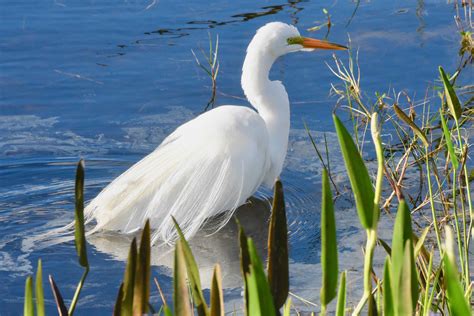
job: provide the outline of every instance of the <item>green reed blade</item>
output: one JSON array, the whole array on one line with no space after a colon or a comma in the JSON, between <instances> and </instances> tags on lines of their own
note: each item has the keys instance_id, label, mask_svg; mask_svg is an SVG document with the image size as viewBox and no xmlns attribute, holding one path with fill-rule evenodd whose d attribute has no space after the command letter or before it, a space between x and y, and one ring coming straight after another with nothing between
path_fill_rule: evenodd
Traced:
<instances>
[{"instance_id":1,"label":"green reed blade","mask_svg":"<svg viewBox=\"0 0 474 316\"><path fill-rule=\"evenodd\" d=\"M254 244L251 238L248 238L247 241L250 260L250 267L249 265L250 272L247 276L247 280L249 289L249 304L248 315L254 315L271 316L276 315L271 292L263 267L263 266Z\"/></svg>"},{"instance_id":2,"label":"green reed blade","mask_svg":"<svg viewBox=\"0 0 474 316\"><path fill-rule=\"evenodd\" d=\"M133 314L133 303L135 280L135 275L137 268L137 245L136 238L133 238L128 255L128 257L123 280L123 290L121 308L121 314L124 316L128 316Z\"/></svg>"},{"instance_id":3,"label":"green reed blade","mask_svg":"<svg viewBox=\"0 0 474 316\"><path fill-rule=\"evenodd\" d=\"M175 315L184 316L192 315L190 303L189 292L187 284L186 261L185 257L183 244L182 240L178 240L175 247L174 270L174 311Z\"/></svg>"},{"instance_id":4,"label":"green reed blade","mask_svg":"<svg viewBox=\"0 0 474 316\"><path fill-rule=\"evenodd\" d=\"M38 261L36 275L35 285L36 307L36 312L38 316L45 316L44 299L43 281L42 272L42 261L40 258Z\"/></svg>"},{"instance_id":5,"label":"green reed blade","mask_svg":"<svg viewBox=\"0 0 474 316\"><path fill-rule=\"evenodd\" d=\"M326 169L323 169L322 194L321 221L321 256L322 278L322 286L320 292L320 299L324 310L330 301L336 297L338 277L338 259L335 218L334 209L328 174Z\"/></svg>"},{"instance_id":6,"label":"green reed blade","mask_svg":"<svg viewBox=\"0 0 474 316\"><path fill-rule=\"evenodd\" d=\"M194 303L197 309L199 316L204 316L208 314L208 307L204 298L202 290L200 277L199 270L194 257L191 250L190 246L186 240L182 231L174 217L172 217L176 229L179 235L182 242L182 247L184 255L186 267L192 292L193 298Z\"/></svg>"},{"instance_id":7,"label":"green reed blade","mask_svg":"<svg viewBox=\"0 0 474 316\"><path fill-rule=\"evenodd\" d=\"M24 315L27 316L34 316L34 312L33 293L33 281L32 276L28 276L25 283L25 287L24 308Z\"/></svg>"},{"instance_id":8,"label":"green reed blade","mask_svg":"<svg viewBox=\"0 0 474 316\"><path fill-rule=\"evenodd\" d=\"M387 316L392 316L394 315L394 311L393 296L391 284L391 265L389 256L387 256L385 260L383 274L383 307L384 315Z\"/></svg>"},{"instance_id":9,"label":"green reed blade","mask_svg":"<svg viewBox=\"0 0 474 316\"><path fill-rule=\"evenodd\" d=\"M212 280L211 290L210 307L210 316L225 316L224 303L224 295L222 285L222 278L220 265L216 264L214 268Z\"/></svg>"},{"instance_id":10,"label":"green reed blade","mask_svg":"<svg viewBox=\"0 0 474 316\"><path fill-rule=\"evenodd\" d=\"M345 315L346 303L346 279L347 271L343 271L341 274L337 301L336 316L343 316Z\"/></svg>"},{"instance_id":11,"label":"green reed blade","mask_svg":"<svg viewBox=\"0 0 474 316\"><path fill-rule=\"evenodd\" d=\"M151 247L150 224L149 220L147 220L143 229L141 237L140 244L137 256L135 277L133 295L133 315L141 315L148 312L150 289L151 267L150 268L151 260Z\"/></svg>"},{"instance_id":12,"label":"green reed blade","mask_svg":"<svg viewBox=\"0 0 474 316\"><path fill-rule=\"evenodd\" d=\"M340 146L355 198L358 215L362 226L366 229L375 229L377 223L374 220L376 214L374 214L374 190L367 169L359 152L351 136L340 120L336 115L333 115L334 122Z\"/></svg>"},{"instance_id":13,"label":"green reed blade","mask_svg":"<svg viewBox=\"0 0 474 316\"><path fill-rule=\"evenodd\" d=\"M461 117L462 113L462 110L461 105L453 87L449 80L449 79L444 70L440 65L439 67L439 71L441 80L443 83L446 99L447 104L452 116L457 120Z\"/></svg>"},{"instance_id":14,"label":"green reed blade","mask_svg":"<svg viewBox=\"0 0 474 316\"><path fill-rule=\"evenodd\" d=\"M288 239L287 224L284 197L282 184L280 181L276 181L274 189L274 195L270 221L269 225L268 246L268 266L267 264L268 280L276 310L279 310L284 304L288 296L289 288L289 270L288 247Z\"/></svg>"},{"instance_id":15,"label":"green reed blade","mask_svg":"<svg viewBox=\"0 0 474 316\"><path fill-rule=\"evenodd\" d=\"M450 159L454 169L457 169L459 164L457 157L455 153L453 144L451 138L451 134L447 126L447 124L443 114L442 113L441 109L439 110L443 133L446 141L446 146L448 150Z\"/></svg>"},{"instance_id":16,"label":"green reed blade","mask_svg":"<svg viewBox=\"0 0 474 316\"><path fill-rule=\"evenodd\" d=\"M399 118L407 124L409 125L409 126L412 130L422 141L425 146L429 146L429 144L428 140L425 135L421 130L414 122L414 121L409 118L405 113L397 104L393 104L393 107L396 114Z\"/></svg>"},{"instance_id":17,"label":"green reed blade","mask_svg":"<svg viewBox=\"0 0 474 316\"><path fill-rule=\"evenodd\" d=\"M450 227L446 225L446 242L445 240L446 250L443 259L443 267L445 288L446 288L448 304L451 315L471 315L472 312L469 306L469 302L465 298L458 270L455 261L456 261L454 251L454 238L453 233Z\"/></svg>"}]
</instances>

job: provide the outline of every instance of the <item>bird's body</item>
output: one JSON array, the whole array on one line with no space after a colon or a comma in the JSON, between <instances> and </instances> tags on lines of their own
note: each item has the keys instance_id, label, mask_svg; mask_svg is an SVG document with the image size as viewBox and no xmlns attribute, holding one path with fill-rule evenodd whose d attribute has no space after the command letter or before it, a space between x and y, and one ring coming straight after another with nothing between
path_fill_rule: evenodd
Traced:
<instances>
[{"instance_id":1,"label":"bird's body","mask_svg":"<svg viewBox=\"0 0 474 316\"><path fill-rule=\"evenodd\" d=\"M290 110L288 96L281 82L268 80L269 72L272 65L280 55L305 49L323 48L342 49L342 46L301 37L296 27L274 21L260 28L248 47L242 73L242 87L249 101L256 110L241 106L221 106L202 114L179 127L163 141L160 146L113 181L86 207L85 214L87 222L96 221L95 231L100 229L113 230L129 233L140 229L149 217L153 231L153 241L171 242L177 237L171 215L175 218L187 237L191 237L209 218L226 211L233 211L255 193L262 184L271 187L281 172L286 154L290 124ZM233 212L226 212L221 223L229 219Z\"/></svg>"}]
</instances>

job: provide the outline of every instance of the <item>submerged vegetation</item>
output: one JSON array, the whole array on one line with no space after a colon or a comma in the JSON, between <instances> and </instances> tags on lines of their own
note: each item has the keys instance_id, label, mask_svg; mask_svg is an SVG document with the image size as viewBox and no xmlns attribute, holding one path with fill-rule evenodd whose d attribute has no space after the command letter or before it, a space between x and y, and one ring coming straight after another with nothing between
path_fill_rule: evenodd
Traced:
<instances>
[{"instance_id":1,"label":"submerged vegetation","mask_svg":"<svg viewBox=\"0 0 474 316\"><path fill-rule=\"evenodd\" d=\"M334 124L360 223L367 235L364 250L363 294L354 305L348 301L347 285L351 280L351 273L339 270L335 212L337 196L348 193L338 186L331 173L329 156L323 157L314 141L313 145L323 166L321 209L321 270L320 302L313 312L324 315L330 312L339 316L351 314L388 315L471 315L473 310L472 247L474 229L473 190L474 172L469 158L474 119L473 86L459 84L462 72L472 66L474 49L471 29L457 16L461 39L459 68L447 72L442 66L438 67L439 77L422 102L416 102L405 92L376 93L373 101L361 88L357 57L350 54L348 65L336 58L331 69L341 82L332 86L332 91L338 98L337 107L338 113L333 115ZM225 303L220 265L215 264L209 296L203 292L198 266L191 250L176 221L175 226L180 238L174 245L173 302L167 301L158 280L152 276L151 261L150 223L145 224L140 240L132 240L122 282L117 280L117 296L113 311L114 315L156 314L161 315L223 315L229 313L252 315L282 315L298 314L289 292L289 277L288 238L283 185L279 180L275 185L268 239L268 260L263 263L251 238L246 236L244 227L239 226L239 239L242 279L244 288L242 310L229 310ZM84 165L82 160L77 166L75 199L75 242L79 265L85 269L68 308L59 288L50 274L49 281L59 315L73 315L90 268L87 255L83 213ZM39 259L35 278L27 277L25 287L24 315L45 315L42 263ZM212 96L206 108L214 105L219 64L217 60L218 40L214 48L211 42L207 68L198 63L212 79ZM381 217L396 213L391 224L392 240L380 239L378 228ZM373 265L375 248L385 250L384 266L381 272ZM160 293L161 306L152 306L149 301L151 291ZM330 15L326 13L328 32L331 24ZM469 6L458 10L472 10Z\"/></svg>"}]
</instances>

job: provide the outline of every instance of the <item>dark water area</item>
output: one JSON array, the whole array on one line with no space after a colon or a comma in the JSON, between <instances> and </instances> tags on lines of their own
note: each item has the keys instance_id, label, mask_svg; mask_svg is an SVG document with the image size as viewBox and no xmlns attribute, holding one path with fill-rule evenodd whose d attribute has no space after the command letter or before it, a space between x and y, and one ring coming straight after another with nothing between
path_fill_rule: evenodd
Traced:
<instances>
[{"instance_id":1,"label":"dark water area","mask_svg":"<svg viewBox=\"0 0 474 316\"><path fill-rule=\"evenodd\" d=\"M73 242L38 250L29 242L35 234L68 222L72 219L75 164L80 157L86 159L86 199L92 199L105 185L153 149L178 126L202 112L210 96L210 79L196 64L191 49L200 57L200 49L208 50L208 37L219 37L219 63L217 105L230 104L247 105L240 86L241 69L246 48L256 29L268 22L281 21L296 25L302 34L322 38L327 29L309 33L305 30L326 21L322 8L328 9L333 24L328 39L345 45L350 37L353 48L358 49L362 87L367 95L375 98L375 91L405 90L414 100L422 100L438 75L438 65L453 71L458 63L459 38L453 18L454 6L443 1L362 1L353 18L347 26L356 6L356 1L195 1L42 1L38 2L3 0L0 6L0 197L0 315L16 315L23 309L24 278L35 270L37 258L43 258L44 275L53 274L65 297L70 298L83 271L77 263ZM289 153L282 176L286 194L289 220L293 291L304 290L318 292L318 277L308 280L307 273L319 267L319 216L321 167L304 131L305 121L319 144L325 132L333 149L338 156L331 116L337 97L329 96L330 84L339 82L325 64L334 65L330 52L291 54L277 61L272 70L272 77L285 83L292 105ZM127 249L129 240L121 235L92 239L89 247L91 270L77 310L78 315L111 313L124 268L123 249ZM213 263L235 261L235 245L230 246L234 230L230 228L216 236L197 238L195 242L208 279ZM360 229L357 220L344 208L338 208L338 237L351 246L340 248L349 255L360 248L358 239L348 242ZM154 262L153 275L158 277L167 293L171 293L170 263L165 263L166 251ZM239 303L241 290L236 273L229 271L227 296ZM56 311L49 288L45 287L48 314ZM334 157L334 173L343 171L340 158ZM256 231L266 225L266 216L258 216ZM159 301L158 293L152 289L152 303ZM346 53L336 53L343 61L347 61ZM247 219L254 215L243 212Z\"/></svg>"}]
</instances>

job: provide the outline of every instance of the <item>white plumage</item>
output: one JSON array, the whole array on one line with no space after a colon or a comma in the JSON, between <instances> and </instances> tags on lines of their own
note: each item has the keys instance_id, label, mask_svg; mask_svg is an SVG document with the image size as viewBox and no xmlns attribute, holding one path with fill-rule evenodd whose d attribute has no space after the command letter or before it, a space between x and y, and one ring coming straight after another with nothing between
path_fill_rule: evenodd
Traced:
<instances>
[{"instance_id":1,"label":"white plumage","mask_svg":"<svg viewBox=\"0 0 474 316\"><path fill-rule=\"evenodd\" d=\"M248 47L242 73L242 87L249 101L256 110L239 106L221 106L203 114L177 128L156 150L134 165L111 183L86 207L85 214L87 223L95 221L96 225L89 233L103 229L131 233L143 227L145 221L149 217L153 231L153 241L173 242L177 236L171 216L175 218L189 239L212 216L223 213L221 225L225 224L236 208L244 203L262 184L271 187L281 172L286 154L290 124L290 114L288 97L282 82L269 80L269 71L277 58L287 53L318 48L325 49L345 49L339 45L302 37L295 27L279 22L267 23L259 29ZM59 234L73 226L69 225L50 234Z\"/></svg>"}]
</instances>

